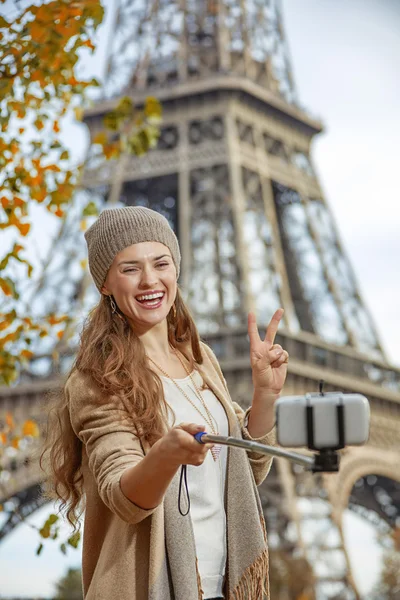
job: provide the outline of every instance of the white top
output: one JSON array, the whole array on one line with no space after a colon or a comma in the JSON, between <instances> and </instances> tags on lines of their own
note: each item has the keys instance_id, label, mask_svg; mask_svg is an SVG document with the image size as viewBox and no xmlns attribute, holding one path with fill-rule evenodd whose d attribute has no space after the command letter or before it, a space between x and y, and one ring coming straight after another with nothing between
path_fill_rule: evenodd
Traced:
<instances>
[{"instance_id":1,"label":"white top","mask_svg":"<svg viewBox=\"0 0 400 600\"><path fill-rule=\"evenodd\" d=\"M213 458L211 452L207 452L206 458L201 466L187 465L187 472L188 487L191 505L190 514L193 526L199 572L204 592L204 599L214 598L223 595L223 584L226 562L226 518L224 504L224 496L227 460L227 446L222 446L217 462ZM212 433L208 424L183 395L172 381L166 377L161 376L166 401L175 413L175 420L170 416L170 425L173 426L183 422L187 423L204 424L208 433ZM201 390L203 383L200 373L193 371L192 376L213 418L217 424L216 431L221 435L228 436L228 422L224 408L211 390ZM174 379L204 415L205 411L193 388L192 380L188 377L181 379Z\"/></svg>"}]
</instances>

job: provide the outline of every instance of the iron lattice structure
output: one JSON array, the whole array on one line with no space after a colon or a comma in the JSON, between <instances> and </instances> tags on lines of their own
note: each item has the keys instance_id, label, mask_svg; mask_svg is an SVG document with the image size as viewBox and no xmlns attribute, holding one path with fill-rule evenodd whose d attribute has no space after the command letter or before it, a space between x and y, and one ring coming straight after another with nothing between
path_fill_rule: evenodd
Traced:
<instances>
[{"instance_id":1,"label":"iron lattice structure","mask_svg":"<svg viewBox=\"0 0 400 600\"><path fill-rule=\"evenodd\" d=\"M85 116L92 137L103 128L102 115L115 104L117 95L128 94L140 105L149 93L162 100L164 117L158 146L142 158L125 155L108 162L90 146L83 182L74 207L54 242L46 268L35 289L34 301L75 316L54 360L54 355L37 356L15 390L0 390L1 411L11 408L40 417L44 414L38 410L43 390L60 385L60 377L69 369L76 340L77 322L97 297L87 272L82 278L80 262L86 254L78 221L81 207L90 197L100 208L116 204L149 206L166 216L179 237L182 254L180 285L201 332L219 357L234 399L246 407L253 395L245 324L247 311L254 310L262 329L278 306L285 308L285 323L277 339L291 354L285 394L316 391L319 379L324 378L327 391L334 389L364 393L370 399L372 410L371 438L368 447L344 451L340 474L325 480L302 473L279 458L261 490L271 546L302 553L314 567L320 598L360 599L352 576L342 528L342 514L348 505L384 528L399 526L400 505L397 425L400 415L400 370L388 365L372 319L360 296L354 275L320 185L311 157L312 140L323 129L297 103L279 0L205 0L155 1L123 0L117 11L103 97ZM2 499L29 511L35 510L35 486L41 475L25 457L11 469L15 475L3 483ZM11 516L0 538L17 523Z\"/></svg>"}]
</instances>

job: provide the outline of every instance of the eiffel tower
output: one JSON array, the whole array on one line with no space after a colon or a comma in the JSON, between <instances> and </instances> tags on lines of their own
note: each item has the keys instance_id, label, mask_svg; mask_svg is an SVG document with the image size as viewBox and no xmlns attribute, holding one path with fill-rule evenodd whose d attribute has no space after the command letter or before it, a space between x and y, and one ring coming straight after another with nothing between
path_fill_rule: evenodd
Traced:
<instances>
[{"instance_id":1,"label":"eiffel tower","mask_svg":"<svg viewBox=\"0 0 400 600\"><path fill-rule=\"evenodd\" d=\"M90 145L80 194L85 202L88 197L101 207L116 204L149 206L165 215L178 235L182 253L180 284L203 338L212 346L220 361L234 400L247 407L252 396L246 324L247 311L254 310L262 330L278 306L285 308L284 323L277 340L291 355L284 395L316 391L319 379L325 380L325 389L358 392L367 395L372 407L371 437L368 446L344 450L339 474L330 477L308 475L280 458L260 490L266 518L271 548L299 553L313 565L318 599L352 600L361 598L352 571L343 531L343 511L350 506L383 531L399 526L400 480L398 425L400 421L400 371L388 363L372 319L357 289L357 284L314 169L311 154L312 141L322 130L322 124L309 116L299 104L293 78L279 0L122 0L117 11L103 95L84 117L92 137L103 129L102 118L121 95L130 95L139 106L149 94L162 101L164 117L158 146L141 158L125 155L107 162ZM77 266L86 253L78 227L79 201L56 238L35 298L49 309L74 313L77 321L96 300L96 291ZM14 389L0 388L0 409L42 420L40 408L44 391L59 386L64 373L69 369L76 341L76 321L58 351L35 358ZM35 462L26 457L10 465L10 476L0 489L0 500L11 506L9 518L0 531L0 540L20 522L12 508L27 516L43 503L39 490L42 476Z\"/></svg>"}]
</instances>

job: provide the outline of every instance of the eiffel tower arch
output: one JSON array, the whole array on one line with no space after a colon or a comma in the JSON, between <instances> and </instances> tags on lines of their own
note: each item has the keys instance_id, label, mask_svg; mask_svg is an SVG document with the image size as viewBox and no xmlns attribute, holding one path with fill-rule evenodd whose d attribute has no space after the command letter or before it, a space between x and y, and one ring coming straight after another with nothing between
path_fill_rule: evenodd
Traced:
<instances>
[{"instance_id":1,"label":"eiffel tower arch","mask_svg":"<svg viewBox=\"0 0 400 600\"><path fill-rule=\"evenodd\" d=\"M400 445L396 431L400 415L400 370L388 363L372 319L358 291L356 280L314 169L311 150L314 137L323 129L299 104L293 78L279 0L149 0L145 5L135 0L121 0L117 13L103 96L84 117L92 137L103 129L102 118L122 94L131 96L139 106L149 94L157 97L163 104L163 122L158 147L141 158L128 155L106 162L90 146L81 191L102 206L115 204L144 205L164 213L179 236L182 255L180 284L203 337L211 344L220 361L234 399L245 407L251 402L252 390L246 323L247 311L255 311L261 330L279 305L285 309L284 322L277 339L291 355L284 395L317 391L319 379L325 380L325 389L358 392L367 395L372 409L371 438L366 448L344 450L339 475L311 476L279 458L260 490L269 532L270 546L303 555L313 566L319 598L355 599L361 597L353 578L343 530L343 511L349 506L373 520L397 527L400 508L400 471L395 457ZM53 255L37 293L49 306L81 315L95 298L88 274L80 276L75 264L84 256L76 214L72 213L54 244ZM76 339L72 334L69 345L60 345L57 356L36 357L16 389L0 389L0 407L42 418L39 408L44 391L59 385L71 362ZM0 500L7 500L23 514L31 514L42 502L39 490L41 475L35 462L24 459L12 466L12 476L1 485ZM20 521L14 510L0 532L0 540Z\"/></svg>"}]
</instances>

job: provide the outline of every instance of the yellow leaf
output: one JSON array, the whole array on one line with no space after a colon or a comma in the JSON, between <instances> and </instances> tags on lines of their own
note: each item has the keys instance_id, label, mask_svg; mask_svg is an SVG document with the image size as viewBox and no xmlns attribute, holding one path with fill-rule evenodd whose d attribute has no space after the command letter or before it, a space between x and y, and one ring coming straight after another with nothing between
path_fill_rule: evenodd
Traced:
<instances>
[{"instance_id":1,"label":"yellow leaf","mask_svg":"<svg viewBox=\"0 0 400 600\"><path fill-rule=\"evenodd\" d=\"M87 261L88 260L84 259L80 261L80 265L83 270L86 269L87 265Z\"/></svg>"},{"instance_id":2,"label":"yellow leaf","mask_svg":"<svg viewBox=\"0 0 400 600\"><path fill-rule=\"evenodd\" d=\"M95 144L99 144L103 145L107 143L107 134L104 132L98 132L93 138L93 143Z\"/></svg>"},{"instance_id":3,"label":"yellow leaf","mask_svg":"<svg viewBox=\"0 0 400 600\"><path fill-rule=\"evenodd\" d=\"M75 117L78 121L82 121L84 112L82 108L80 107L75 107L74 110Z\"/></svg>"},{"instance_id":4,"label":"yellow leaf","mask_svg":"<svg viewBox=\"0 0 400 600\"><path fill-rule=\"evenodd\" d=\"M44 127L44 124L42 120L39 118L37 118L33 123L37 130L41 131Z\"/></svg>"},{"instance_id":5,"label":"yellow leaf","mask_svg":"<svg viewBox=\"0 0 400 600\"><path fill-rule=\"evenodd\" d=\"M37 423L31 420L27 420L24 424L22 430L23 435L26 436L39 437L39 429Z\"/></svg>"}]
</instances>

